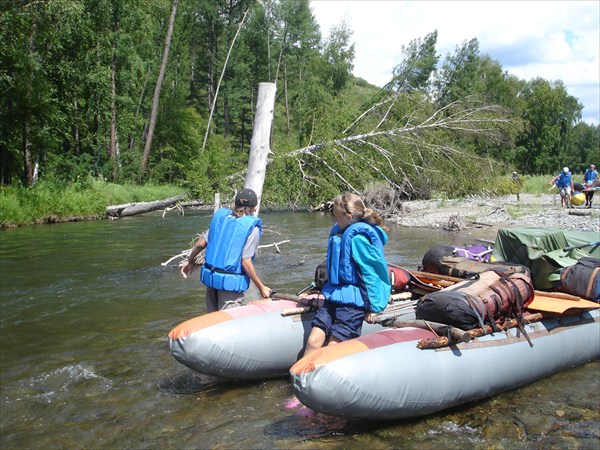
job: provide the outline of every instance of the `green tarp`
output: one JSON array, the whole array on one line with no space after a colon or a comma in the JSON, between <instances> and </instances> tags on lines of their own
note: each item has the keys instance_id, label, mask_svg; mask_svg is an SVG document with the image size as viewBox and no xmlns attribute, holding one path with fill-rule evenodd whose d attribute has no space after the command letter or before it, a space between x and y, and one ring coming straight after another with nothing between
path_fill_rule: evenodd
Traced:
<instances>
[{"instance_id":1,"label":"green tarp","mask_svg":"<svg viewBox=\"0 0 600 450\"><path fill-rule=\"evenodd\" d=\"M587 246L580 249L564 250L570 247L597 243L600 239L600 233L596 232L574 231L568 231L557 229L533 228L509 228L499 230L496 239L493 257L507 262L521 264L530 268L534 287L540 290L548 290L553 288L560 279L560 271L564 268L575 264L581 257L588 256L600 258L600 246Z\"/></svg>"}]
</instances>

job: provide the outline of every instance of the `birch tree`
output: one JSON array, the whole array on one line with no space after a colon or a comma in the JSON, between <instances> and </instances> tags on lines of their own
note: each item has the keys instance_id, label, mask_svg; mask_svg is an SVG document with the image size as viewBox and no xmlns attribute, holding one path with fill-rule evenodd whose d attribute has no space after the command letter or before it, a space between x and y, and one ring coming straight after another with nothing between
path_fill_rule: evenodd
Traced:
<instances>
[{"instance_id":1,"label":"birch tree","mask_svg":"<svg viewBox=\"0 0 600 450\"><path fill-rule=\"evenodd\" d=\"M158 77L155 88L153 99L149 124L141 165L142 172L146 170L148 166L153 137L157 118L161 91L167 68L170 48L172 36L179 0L173 0L171 13L168 27L165 39L165 43L163 52L163 56Z\"/></svg>"},{"instance_id":2,"label":"birch tree","mask_svg":"<svg viewBox=\"0 0 600 450\"><path fill-rule=\"evenodd\" d=\"M443 178L450 171L460 172L477 160L484 161L461 146L460 137L469 135L493 141L502 140L506 129L513 125L513 121L505 109L495 105L488 105L476 96L467 98L436 109L425 96L411 96L410 101L406 101L406 94L396 93L385 98L362 113L353 124L353 129L359 132L328 141L317 143L289 152L286 156L297 161L303 177L308 182L319 183L314 174L315 170L327 173L343 189L358 193L366 181L380 180L402 193L405 198L413 197L426 188L429 180Z\"/></svg>"}]
</instances>

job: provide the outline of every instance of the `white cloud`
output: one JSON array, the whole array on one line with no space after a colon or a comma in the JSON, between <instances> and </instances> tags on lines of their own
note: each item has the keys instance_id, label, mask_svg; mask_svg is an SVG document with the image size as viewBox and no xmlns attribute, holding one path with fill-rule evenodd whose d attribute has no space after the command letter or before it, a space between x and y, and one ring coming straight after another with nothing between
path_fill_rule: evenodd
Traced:
<instances>
[{"instance_id":1,"label":"white cloud","mask_svg":"<svg viewBox=\"0 0 600 450\"><path fill-rule=\"evenodd\" d=\"M447 1L311 0L311 7L325 38L333 26L339 25L344 19L353 33L352 40L355 44L354 75L382 87L391 79L392 69L402 61L401 48L415 39L424 37L435 30L438 31L437 51L443 58L465 42L477 37L481 52L500 62L505 70L518 77L527 80L538 77L551 81L562 80L570 95L576 96L583 105L583 121L600 124L600 1Z\"/></svg>"}]
</instances>

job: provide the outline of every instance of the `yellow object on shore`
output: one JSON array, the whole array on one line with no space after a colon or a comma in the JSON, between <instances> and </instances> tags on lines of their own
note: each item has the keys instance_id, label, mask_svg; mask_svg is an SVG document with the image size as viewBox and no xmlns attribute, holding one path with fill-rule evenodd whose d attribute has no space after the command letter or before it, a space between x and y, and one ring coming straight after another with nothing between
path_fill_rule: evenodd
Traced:
<instances>
[{"instance_id":1,"label":"yellow object on shore","mask_svg":"<svg viewBox=\"0 0 600 450\"><path fill-rule=\"evenodd\" d=\"M577 206L582 205L585 201L585 196L583 193L579 192L573 195L571 200L573 205Z\"/></svg>"}]
</instances>

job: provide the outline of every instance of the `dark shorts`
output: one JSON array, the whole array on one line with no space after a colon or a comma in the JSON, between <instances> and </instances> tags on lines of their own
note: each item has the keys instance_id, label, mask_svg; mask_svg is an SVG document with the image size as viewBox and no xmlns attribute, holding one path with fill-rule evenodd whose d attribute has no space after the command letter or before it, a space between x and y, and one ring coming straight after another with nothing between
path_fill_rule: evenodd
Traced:
<instances>
[{"instance_id":1,"label":"dark shorts","mask_svg":"<svg viewBox=\"0 0 600 450\"><path fill-rule=\"evenodd\" d=\"M352 339L360 336L365 315L365 310L352 305L344 305L328 301L325 301L323 305L317 312L311 326L315 326L323 330L327 338L334 337L342 341Z\"/></svg>"},{"instance_id":2,"label":"dark shorts","mask_svg":"<svg viewBox=\"0 0 600 450\"><path fill-rule=\"evenodd\" d=\"M213 312L221 310L227 305L231 303L235 303L240 304L244 297L244 293L239 293L228 291L221 291L208 287L206 289L206 296L207 312Z\"/></svg>"}]
</instances>

